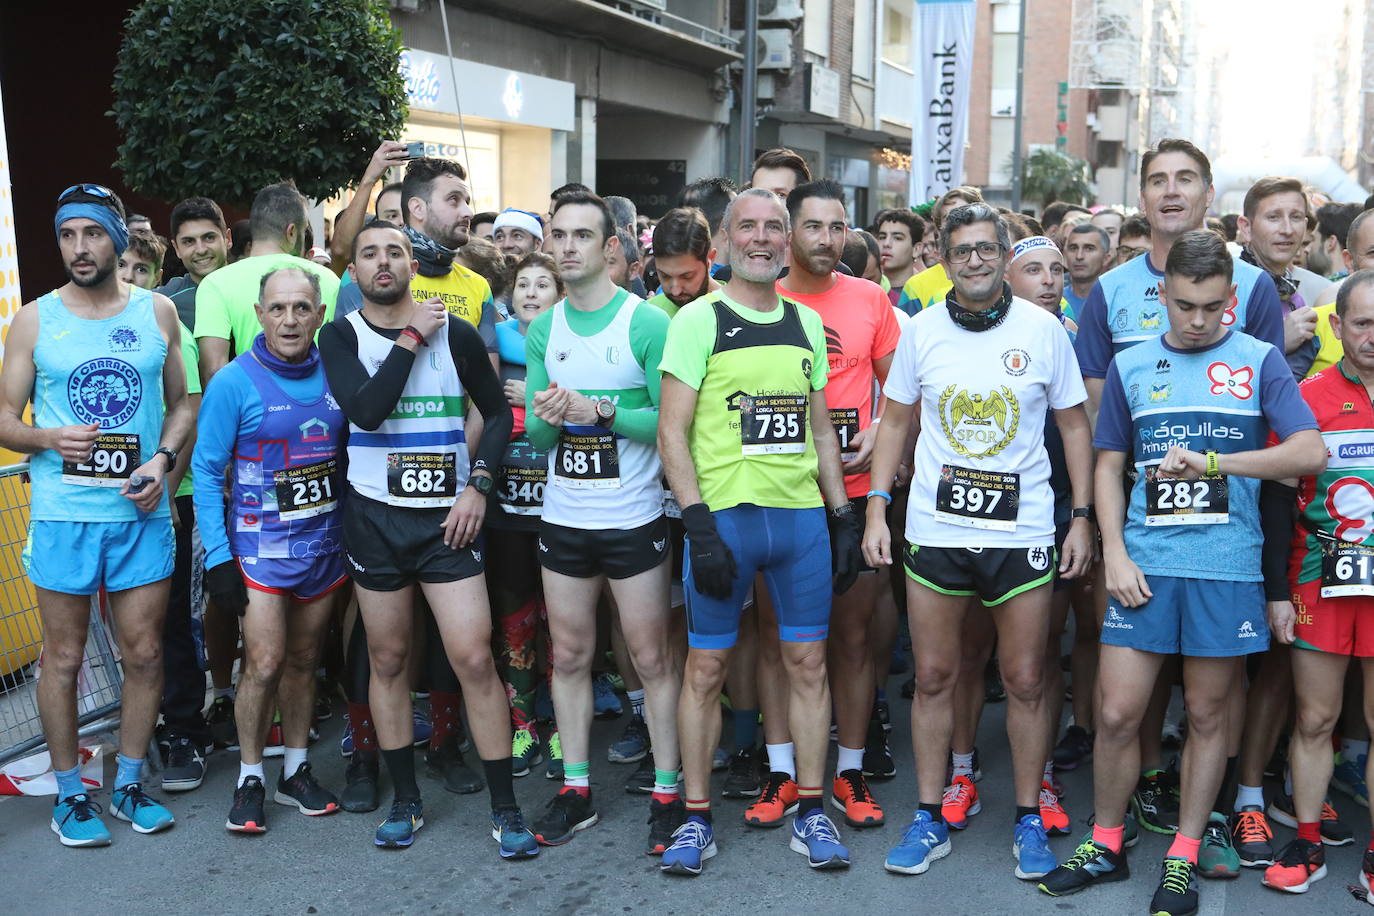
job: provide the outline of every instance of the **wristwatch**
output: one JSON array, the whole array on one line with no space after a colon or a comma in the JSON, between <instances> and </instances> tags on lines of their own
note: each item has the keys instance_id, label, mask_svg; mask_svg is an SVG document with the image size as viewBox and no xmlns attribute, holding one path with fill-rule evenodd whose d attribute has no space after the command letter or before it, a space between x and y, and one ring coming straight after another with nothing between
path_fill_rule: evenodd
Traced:
<instances>
[{"instance_id":1,"label":"wristwatch","mask_svg":"<svg viewBox=\"0 0 1374 916\"><path fill-rule=\"evenodd\" d=\"M596 425L605 428L611 427L616 413L616 407L614 402L608 397L603 397L596 400L595 404L595 408L597 416Z\"/></svg>"},{"instance_id":2,"label":"wristwatch","mask_svg":"<svg viewBox=\"0 0 1374 916\"><path fill-rule=\"evenodd\" d=\"M1089 505L1084 507L1073 508L1071 512L1071 518L1086 518L1091 521L1095 521L1095 505Z\"/></svg>"},{"instance_id":3,"label":"wristwatch","mask_svg":"<svg viewBox=\"0 0 1374 916\"><path fill-rule=\"evenodd\" d=\"M471 475L468 480L468 485L474 487L481 495L486 496L490 494L494 485L494 481L490 476L482 475Z\"/></svg>"},{"instance_id":4,"label":"wristwatch","mask_svg":"<svg viewBox=\"0 0 1374 916\"><path fill-rule=\"evenodd\" d=\"M167 472L170 472L176 465L178 457L178 453L174 450L167 447L159 447L154 454L161 454L166 456L168 460L167 465Z\"/></svg>"}]
</instances>

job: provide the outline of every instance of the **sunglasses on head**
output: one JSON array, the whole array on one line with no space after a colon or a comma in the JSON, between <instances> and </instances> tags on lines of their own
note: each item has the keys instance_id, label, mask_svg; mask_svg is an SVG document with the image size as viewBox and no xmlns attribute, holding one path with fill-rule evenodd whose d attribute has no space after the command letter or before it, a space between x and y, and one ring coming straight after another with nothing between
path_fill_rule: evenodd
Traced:
<instances>
[{"instance_id":1,"label":"sunglasses on head","mask_svg":"<svg viewBox=\"0 0 1374 916\"><path fill-rule=\"evenodd\" d=\"M71 186L61 193L58 198L58 202L60 203L74 193L81 193L100 198L109 200L114 198L114 193L107 188L96 184L83 183Z\"/></svg>"}]
</instances>

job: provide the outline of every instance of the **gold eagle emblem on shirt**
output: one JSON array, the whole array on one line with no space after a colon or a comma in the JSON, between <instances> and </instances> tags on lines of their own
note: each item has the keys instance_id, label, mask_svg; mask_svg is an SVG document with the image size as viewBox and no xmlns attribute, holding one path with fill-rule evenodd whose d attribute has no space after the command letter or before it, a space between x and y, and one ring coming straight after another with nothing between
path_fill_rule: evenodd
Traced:
<instances>
[{"instance_id":1,"label":"gold eagle emblem on shirt","mask_svg":"<svg viewBox=\"0 0 1374 916\"><path fill-rule=\"evenodd\" d=\"M1020 406L1015 394L1009 387L994 388L986 394L973 392L951 385L944 389L939 399L938 412L943 431L955 452L968 458L987 458L1000 453L1016 436L1019 428Z\"/></svg>"},{"instance_id":2,"label":"gold eagle emblem on shirt","mask_svg":"<svg viewBox=\"0 0 1374 916\"><path fill-rule=\"evenodd\" d=\"M1007 404L1001 394L994 390L985 398L980 394L961 391L954 397L950 409L952 423L957 427L966 416L973 423L985 424L994 419L999 429L1005 431L1006 425Z\"/></svg>"}]
</instances>

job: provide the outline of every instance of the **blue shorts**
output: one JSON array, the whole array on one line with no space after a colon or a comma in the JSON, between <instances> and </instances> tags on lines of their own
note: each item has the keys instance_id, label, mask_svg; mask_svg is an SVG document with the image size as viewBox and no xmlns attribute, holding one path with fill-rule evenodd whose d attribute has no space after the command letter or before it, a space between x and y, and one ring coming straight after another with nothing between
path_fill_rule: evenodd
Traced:
<instances>
[{"instance_id":1,"label":"blue shorts","mask_svg":"<svg viewBox=\"0 0 1374 916\"><path fill-rule=\"evenodd\" d=\"M791 642L819 641L828 637L832 584L829 538L824 508L802 509L765 508L746 504L713 513L720 537L734 555L737 573L731 595L724 599L709 598L695 590L691 569L689 544L684 550L683 573L689 646L701 649L726 649L735 646L743 604L756 575L762 572L775 608L781 641Z\"/></svg>"},{"instance_id":2,"label":"blue shorts","mask_svg":"<svg viewBox=\"0 0 1374 916\"><path fill-rule=\"evenodd\" d=\"M1153 597L1140 608L1126 608L1110 594L1101 633L1101 643L1161 654L1179 654L1192 657L1237 657L1267 650L1270 641L1262 583L1224 581L1158 576L1145 576Z\"/></svg>"},{"instance_id":3,"label":"blue shorts","mask_svg":"<svg viewBox=\"0 0 1374 916\"><path fill-rule=\"evenodd\" d=\"M175 539L170 517L162 516L136 521L107 522L32 521L22 558L29 577L35 586L51 591L75 595L95 594L103 586L112 593L150 584L171 577L175 563Z\"/></svg>"},{"instance_id":4,"label":"blue shorts","mask_svg":"<svg viewBox=\"0 0 1374 916\"><path fill-rule=\"evenodd\" d=\"M259 591L286 596L296 602L303 603L318 599L338 588L347 578L341 552L308 558L266 558L244 557L236 558L246 586Z\"/></svg>"}]
</instances>

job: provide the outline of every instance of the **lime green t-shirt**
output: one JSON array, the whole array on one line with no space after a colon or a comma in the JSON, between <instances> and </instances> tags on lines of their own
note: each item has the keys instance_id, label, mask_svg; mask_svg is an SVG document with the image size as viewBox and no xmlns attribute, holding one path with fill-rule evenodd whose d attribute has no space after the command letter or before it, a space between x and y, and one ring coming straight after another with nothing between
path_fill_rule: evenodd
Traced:
<instances>
[{"instance_id":1,"label":"lime green t-shirt","mask_svg":"<svg viewBox=\"0 0 1374 916\"><path fill-rule=\"evenodd\" d=\"M811 309L781 297L777 309L762 313L734 302L717 290L683 307L670 324L660 368L699 392L688 440L703 500L713 512L747 503L770 508L814 508L824 505L818 484L818 461L808 419L810 393L826 387L828 368L825 330L820 316Z\"/></svg>"},{"instance_id":2,"label":"lime green t-shirt","mask_svg":"<svg viewBox=\"0 0 1374 916\"><path fill-rule=\"evenodd\" d=\"M299 267L319 278L322 300L326 305L325 322L333 320L340 279L329 270L314 262L287 254L271 254L247 257L214 271L203 280L197 289L195 311L195 338L212 337L231 341L231 356L248 351L256 335L262 330L254 307L259 297L261 278L269 272L284 267Z\"/></svg>"},{"instance_id":3,"label":"lime green t-shirt","mask_svg":"<svg viewBox=\"0 0 1374 916\"><path fill-rule=\"evenodd\" d=\"M181 353L185 369L188 395L202 394L202 389L198 367L199 349L192 333L182 322L180 326L181 342ZM192 495L192 474L189 466L174 496L178 498Z\"/></svg>"},{"instance_id":4,"label":"lime green t-shirt","mask_svg":"<svg viewBox=\"0 0 1374 916\"><path fill-rule=\"evenodd\" d=\"M655 306L660 309L671 319L680 311L680 307L669 298L666 293L661 292L645 301L649 304Z\"/></svg>"}]
</instances>

